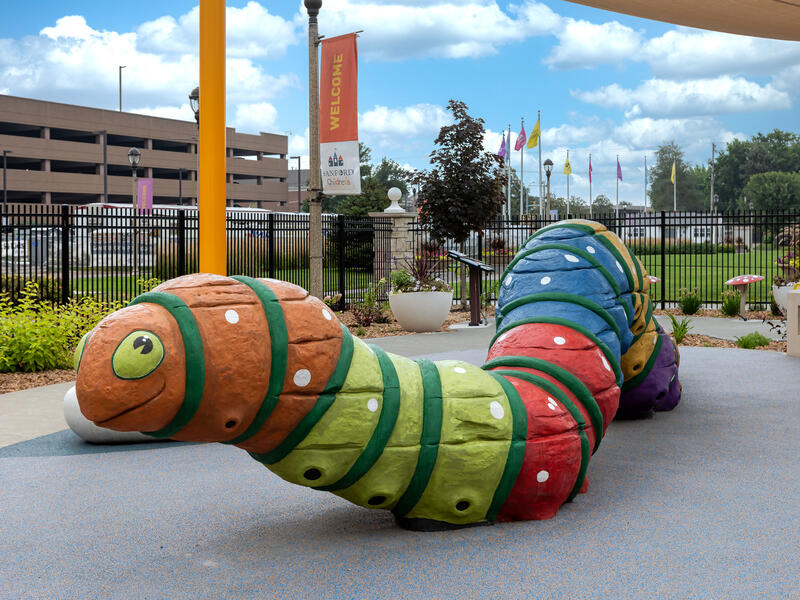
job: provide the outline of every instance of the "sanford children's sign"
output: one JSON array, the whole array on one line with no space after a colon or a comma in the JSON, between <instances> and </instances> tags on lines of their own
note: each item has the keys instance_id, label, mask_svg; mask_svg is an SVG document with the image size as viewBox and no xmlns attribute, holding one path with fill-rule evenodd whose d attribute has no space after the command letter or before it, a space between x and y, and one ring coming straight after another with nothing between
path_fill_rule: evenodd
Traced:
<instances>
[{"instance_id":1,"label":"sanford children's sign","mask_svg":"<svg viewBox=\"0 0 800 600\"><path fill-rule=\"evenodd\" d=\"M357 60L356 33L322 40L321 80L320 85L320 153L322 159L321 170L323 190L327 194L360 194L360 164L358 147Z\"/></svg>"}]
</instances>

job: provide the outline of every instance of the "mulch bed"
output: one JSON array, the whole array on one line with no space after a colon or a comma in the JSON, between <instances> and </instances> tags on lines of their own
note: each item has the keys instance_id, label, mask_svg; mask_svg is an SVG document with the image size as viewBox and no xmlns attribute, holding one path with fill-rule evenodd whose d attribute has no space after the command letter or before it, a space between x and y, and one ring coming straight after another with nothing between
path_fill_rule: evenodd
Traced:
<instances>
[{"instance_id":1,"label":"mulch bed","mask_svg":"<svg viewBox=\"0 0 800 600\"><path fill-rule=\"evenodd\" d=\"M43 371L34 373L0 373L0 394L58 383L74 381L75 373L72 369ZM406 335L413 333L402 329L392 317L387 323L374 323L368 326L361 327L356 323L352 313L348 311L336 313L341 322L355 335L365 338L371 338ZM680 346L728 348L738 348L734 341L723 340L696 334L687 334ZM445 332L451 324L470 321L470 312L459 307L452 309L446 321L439 331ZM748 312L748 319L764 319L775 322L785 320L785 317L776 317L768 311ZM786 341L773 341L767 346L756 348L760 350L767 350L781 352L786 352ZM704 316L726 318L719 310L699 310L696 316ZM679 309L654 310L655 314L669 314L683 316ZM494 308L488 308L482 313L487 317L494 316Z\"/></svg>"}]
</instances>

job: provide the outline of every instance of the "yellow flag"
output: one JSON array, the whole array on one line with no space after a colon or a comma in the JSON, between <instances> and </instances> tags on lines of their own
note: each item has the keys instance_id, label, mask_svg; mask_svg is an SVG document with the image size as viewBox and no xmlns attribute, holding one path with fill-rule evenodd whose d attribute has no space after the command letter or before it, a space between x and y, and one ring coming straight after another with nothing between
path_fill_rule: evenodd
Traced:
<instances>
[{"instance_id":1,"label":"yellow flag","mask_svg":"<svg viewBox=\"0 0 800 600\"><path fill-rule=\"evenodd\" d=\"M538 118L537 121L528 139L526 147L529 149L536 147L540 136L540 123Z\"/></svg>"},{"instance_id":2,"label":"yellow flag","mask_svg":"<svg viewBox=\"0 0 800 600\"><path fill-rule=\"evenodd\" d=\"M676 165L674 160L672 167L671 176L671 181L674 185L675 181L675 173Z\"/></svg>"},{"instance_id":3,"label":"yellow flag","mask_svg":"<svg viewBox=\"0 0 800 600\"><path fill-rule=\"evenodd\" d=\"M566 176L571 174L571 167L568 156L567 157L563 172Z\"/></svg>"}]
</instances>

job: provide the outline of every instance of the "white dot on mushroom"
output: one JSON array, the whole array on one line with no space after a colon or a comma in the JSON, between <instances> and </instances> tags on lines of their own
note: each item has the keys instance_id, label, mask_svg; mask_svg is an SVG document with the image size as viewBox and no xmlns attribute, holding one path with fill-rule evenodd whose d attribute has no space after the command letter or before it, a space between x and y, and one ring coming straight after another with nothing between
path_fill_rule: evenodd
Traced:
<instances>
[{"instance_id":1,"label":"white dot on mushroom","mask_svg":"<svg viewBox=\"0 0 800 600\"><path fill-rule=\"evenodd\" d=\"M502 419L505 413L503 408L501 404L495 400L490 403L490 412L492 416L496 419Z\"/></svg>"},{"instance_id":2,"label":"white dot on mushroom","mask_svg":"<svg viewBox=\"0 0 800 600\"><path fill-rule=\"evenodd\" d=\"M309 370L305 369L300 369L294 374L293 379L294 384L300 387L305 387L310 383L311 379L311 375Z\"/></svg>"}]
</instances>

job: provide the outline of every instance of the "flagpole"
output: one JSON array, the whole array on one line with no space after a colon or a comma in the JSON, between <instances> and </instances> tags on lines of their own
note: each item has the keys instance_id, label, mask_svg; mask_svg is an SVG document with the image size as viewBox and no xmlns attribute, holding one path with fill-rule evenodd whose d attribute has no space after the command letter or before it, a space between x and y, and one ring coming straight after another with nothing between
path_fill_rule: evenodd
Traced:
<instances>
[{"instance_id":1,"label":"flagpole","mask_svg":"<svg viewBox=\"0 0 800 600\"><path fill-rule=\"evenodd\" d=\"M508 143L507 154L508 158L507 163L508 182L507 197L507 219L510 220L512 215L511 200L512 195L511 192L512 187L511 168L511 126L509 123L508 130Z\"/></svg>"},{"instance_id":2,"label":"flagpole","mask_svg":"<svg viewBox=\"0 0 800 600\"><path fill-rule=\"evenodd\" d=\"M619 159L617 154L617 164L616 185L616 198L615 217L618 221L619 215Z\"/></svg>"},{"instance_id":3,"label":"flagpole","mask_svg":"<svg viewBox=\"0 0 800 600\"><path fill-rule=\"evenodd\" d=\"M566 213L567 218L570 218L570 184L571 166L570 169L570 173L567 174L567 192ZM567 164L569 164L569 151L567 148Z\"/></svg>"},{"instance_id":4,"label":"flagpole","mask_svg":"<svg viewBox=\"0 0 800 600\"><path fill-rule=\"evenodd\" d=\"M677 170L675 166L677 162L674 162L674 167L675 173L673 185L674 197L673 208L673 212L677 212L677 198L676 194L677 184Z\"/></svg>"},{"instance_id":5,"label":"flagpole","mask_svg":"<svg viewBox=\"0 0 800 600\"><path fill-rule=\"evenodd\" d=\"M646 154L644 157L644 212L648 211L647 210L647 167Z\"/></svg>"},{"instance_id":6,"label":"flagpole","mask_svg":"<svg viewBox=\"0 0 800 600\"><path fill-rule=\"evenodd\" d=\"M593 207L592 184L591 160L591 159L591 152L589 155L589 196L590 196L589 200L590 218L594 217L593 216Z\"/></svg>"},{"instance_id":7,"label":"flagpole","mask_svg":"<svg viewBox=\"0 0 800 600\"><path fill-rule=\"evenodd\" d=\"M539 123L538 148L539 180L539 194L540 214L540 218L544 219L543 183L542 180L542 160L541 156L542 138L541 131L540 110L537 110L537 123Z\"/></svg>"},{"instance_id":8,"label":"flagpole","mask_svg":"<svg viewBox=\"0 0 800 600\"><path fill-rule=\"evenodd\" d=\"M519 205L519 212L520 220L522 220L523 212L523 195L524 173L524 154L525 144L523 143L520 149L521 155L521 171L520 180ZM521 119L521 127L524 131L524 116Z\"/></svg>"}]
</instances>

